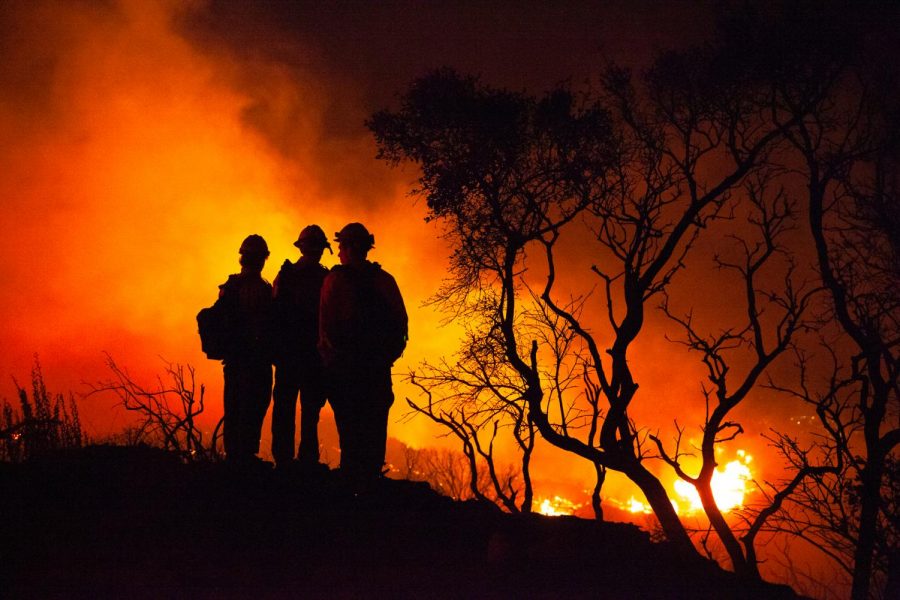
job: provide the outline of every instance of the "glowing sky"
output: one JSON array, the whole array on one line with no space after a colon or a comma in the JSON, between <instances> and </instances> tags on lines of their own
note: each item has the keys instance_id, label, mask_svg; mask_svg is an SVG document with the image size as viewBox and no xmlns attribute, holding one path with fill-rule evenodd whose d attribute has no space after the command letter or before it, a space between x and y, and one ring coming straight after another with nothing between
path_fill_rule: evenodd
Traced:
<instances>
[{"instance_id":1,"label":"glowing sky","mask_svg":"<svg viewBox=\"0 0 900 600\"><path fill-rule=\"evenodd\" d=\"M302 226L315 221L330 233L349 221L364 221L377 237L372 256L396 276L411 314L411 344L397 371L456 349L456 331L438 328L440 316L422 305L444 278L446 250L434 225L423 223L424 209L406 196L416 173L391 169L375 160L375 144L362 122L371 112L389 105L413 78L444 64L480 76L493 85L540 92L563 80L580 82L598 71L604 56L640 66L655 49L700 39L711 25L703 3L686 3L662 12L654 2L523 3L436 3L200 2L125 0L67 2L4 2L0 10L0 196L3 200L0 275L0 368L2 397L14 397L10 376L26 382L35 352L39 355L51 390L83 392L83 383L105 378L104 351L141 379L160 373L164 360L195 365L208 390L210 419L220 416L221 366L204 358L196 333L195 312L214 301L217 285L237 269L237 247L248 233L263 234L273 252L263 276L273 279L282 261L298 257L292 243ZM696 362L671 360L672 345L659 335L637 344L646 366L635 368L653 399L644 410L697 423L703 405L684 410L684 397L697 395L702 374ZM83 410L88 428L98 435L121 426L126 416L93 398ZM411 445L435 444L433 427L421 420L398 424L396 408L389 433ZM576 479L590 478L588 465L576 465ZM557 460L544 454L535 458L538 469ZM671 369L666 375L654 371L662 363ZM757 430L768 427L760 415Z\"/></svg>"}]
</instances>

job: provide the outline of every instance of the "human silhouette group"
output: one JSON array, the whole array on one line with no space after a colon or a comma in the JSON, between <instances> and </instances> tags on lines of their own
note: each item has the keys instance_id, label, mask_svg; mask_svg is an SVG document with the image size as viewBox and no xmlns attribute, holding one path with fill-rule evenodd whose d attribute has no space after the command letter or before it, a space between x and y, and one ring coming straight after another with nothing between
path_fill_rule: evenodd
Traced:
<instances>
[{"instance_id":1,"label":"human silhouette group","mask_svg":"<svg viewBox=\"0 0 900 600\"><path fill-rule=\"evenodd\" d=\"M264 417L272 403L272 454L277 470L296 470L314 475L329 470L320 460L318 433L319 414L327 400L332 406L340 441L340 472L356 481L369 480L383 475L389 409L394 401L390 368L404 350L408 335L408 316L395 278L367 257L376 240L362 223L350 223L335 234L340 264L329 270L320 263L325 250L333 252L331 243L319 225L305 226L294 244L302 254L294 263L286 259L272 285L261 276L270 253L266 241L258 234L248 235L239 248L241 270L219 286L218 304L227 312L228 346L222 357L224 368L224 447L227 463L242 468L272 467L258 456ZM296 415L298 396L300 405L299 447L296 443Z\"/></svg>"}]
</instances>

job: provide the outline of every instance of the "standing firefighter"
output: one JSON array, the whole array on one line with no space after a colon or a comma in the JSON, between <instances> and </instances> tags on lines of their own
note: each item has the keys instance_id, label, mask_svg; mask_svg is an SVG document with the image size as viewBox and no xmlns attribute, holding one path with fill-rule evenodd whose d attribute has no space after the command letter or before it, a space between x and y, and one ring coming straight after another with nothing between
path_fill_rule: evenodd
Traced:
<instances>
[{"instance_id":1,"label":"standing firefighter","mask_svg":"<svg viewBox=\"0 0 900 600\"><path fill-rule=\"evenodd\" d=\"M408 320L402 297L394 278L377 264L367 260L367 254L374 245L374 238L361 223L350 223L336 234L341 265L334 267L326 278L322 290L320 312L319 349L326 368L332 405L340 439L342 472L354 479L368 479L380 476L384 462L389 409L394 400L390 370L393 363L402 353L406 345Z\"/></svg>"},{"instance_id":2,"label":"standing firefighter","mask_svg":"<svg viewBox=\"0 0 900 600\"><path fill-rule=\"evenodd\" d=\"M326 247L331 253L331 245L322 229L316 225L310 225L302 230L295 244L302 254L295 264L286 260L274 282L275 324L276 340L274 402L272 420L272 452L278 468L291 464L294 456L296 405L299 391L301 410L300 440L298 458L301 468L308 470L320 469L318 431L319 413L326 399L322 362L317 350L320 292L328 270L319 263Z\"/></svg>"},{"instance_id":3,"label":"standing firefighter","mask_svg":"<svg viewBox=\"0 0 900 600\"><path fill-rule=\"evenodd\" d=\"M229 318L229 344L224 356L224 442L227 461L246 465L262 463L258 457L262 425L271 395L272 387L271 343L270 336L272 301L272 286L260 275L269 253L266 242L261 236L254 234L246 238L239 249L241 272L230 276L220 287L219 302L225 307Z\"/></svg>"}]
</instances>

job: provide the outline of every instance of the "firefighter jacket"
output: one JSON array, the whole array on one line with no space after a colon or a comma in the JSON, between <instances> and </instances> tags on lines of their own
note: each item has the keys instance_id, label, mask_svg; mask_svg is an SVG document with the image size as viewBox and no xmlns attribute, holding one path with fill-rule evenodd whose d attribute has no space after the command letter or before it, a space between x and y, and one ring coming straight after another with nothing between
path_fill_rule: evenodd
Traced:
<instances>
[{"instance_id":1,"label":"firefighter jacket","mask_svg":"<svg viewBox=\"0 0 900 600\"><path fill-rule=\"evenodd\" d=\"M385 271L376 263L366 261L359 265L337 265L330 271L323 284L320 303L319 351L326 367L342 365L354 366L358 365L389 366L403 353L408 337L408 317L402 297L394 277Z\"/></svg>"},{"instance_id":2,"label":"firefighter jacket","mask_svg":"<svg viewBox=\"0 0 900 600\"><path fill-rule=\"evenodd\" d=\"M289 361L298 359L318 362L317 344L319 331L319 310L320 294L328 269L317 262L302 257L295 263L286 260L274 282L274 315L275 355L276 361Z\"/></svg>"}]
</instances>

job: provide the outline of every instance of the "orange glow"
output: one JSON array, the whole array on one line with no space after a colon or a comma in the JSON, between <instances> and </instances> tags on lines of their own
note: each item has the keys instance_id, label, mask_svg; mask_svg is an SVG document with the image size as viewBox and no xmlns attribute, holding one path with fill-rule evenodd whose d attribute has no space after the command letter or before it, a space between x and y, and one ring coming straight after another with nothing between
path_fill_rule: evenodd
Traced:
<instances>
[{"instance_id":1,"label":"orange glow","mask_svg":"<svg viewBox=\"0 0 900 600\"><path fill-rule=\"evenodd\" d=\"M648 515L653 513L650 505L636 499L632 494L627 501L621 501L613 497L604 498L604 502L605 502L619 509L632 514L641 514Z\"/></svg>"},{"instance_id":2,"label":"orange glow","mask_svg":"<svg viewBox=\"0 0 900 600\"><path fill-rule=\"evenodd\" d=\"M636 513L650 514L652 510L649 505L643 503L637 500L632 496L629 500L627 504L629 512Z\"/></svg>"},{"instance_id":3,"label":"orange glow","mask_svg":"<svg viewBox=\"0 0 900 600\"><path fill-rule=\"evenodd\" d=\"M748 492L747 483L753 479L749 466L753 458L743 450L738 450L738 458L726 464L723 469L716 469L712 478L712 491L717 504L724 513L743 506L745 497ZM674 490L683 502L676 505L680 512L689 513L703 510L702 503L695 487L687 482L679 479L674 482Z\"/></svg>"},{"instance_id":4,"label":"orange glow","mask_svg":"<svg viewBox=\"0 0 900 600\"><path fill-rule=\"evenodd\" d=\"M100 394L82 400L88 384L110 377L103 355L106 351L138 381L151 386L167 361L196 367L196 386L205 385L205 410L198 423L208 440L222 413L222 366L201 353L194 315L215 300L218 285L239 268L237 249L247 233L263 234L272 252L262 275L272 282L283 262L300 256L292 241L306 224L319 223L329 236L349 221L363 221L377 238L371 257L396 277L410 318L410 346L394 367L395 402L390 414L388 437L412 448L460 449L459 441L425 417L409 417L406 399L422 399L403 377L424 362L452 361L467 322L441 326L447 316L428 303L447 276L448 256L439 221L424 222L428 206L408 195L419 173L411 166L394 168L375 158L376 144L363 121L376 110L395 107L397 95L428 66L454 63L463 71L484 74L485 83L537 93L573 75L575 56L596 56L593 40L587 53L571 51L579 36L563 35L564 60L509 61L485 50L489 43L464 43L407 26L411 39L372 29L362 37L325 29L317 39L287 21L283 30L247 19L251 39L218 37L216 13L230 3L207 0L117 0L69 2L33 0L3 3L0 28L7 36L0 72L0 229L0 307L0 400L17 400L12 378L28 387L34 354L38 353L50 392L76 396L82 421L93 442L129 427L134 417ZM680 425L697 432L707 414L697 386L709 376L703 363L676 343L683 333L648 303L642 331L628 351L638 392L627 414L637 425L668 441ZM721 451L711 487L720 508L727 513L753 500L751 478L776 480L781 460L758 434L788 425L798 437L815 428L817 417L784 401L770 402L762 386L740 407L746 452ZM729 327L744 318L743 291L725 270L712 268L705 250L720 250L711 227L670 287L674 312L694 312L704 327ZM537 513L594 518L590 492L598 474L590 462L554 447L539 437L530 465ZM554 298L584 298L584 326L595 334L601 354L612 341L602 289L591 269L607 260L583 222L581 233L560 238ZM603 61L580 64L586 78L612 53L629 60L684 36L685 27L646 28L644 19L604 18L602 23L630 46L603 48ZM605 518L654 527L653 511L636 485L611 468L601 492ZM696 489L674 477L661 461L648 461L685 524L705 519ZM341 457L331 407L322 412L322 460L335 468ZM501 427L494 445L496 466L522 465L521 451L506 427ZM540 291L547 275L538 251L521 270ZM572 435L585 439L583 396L573 409ZM550 381L543 381L555 427L565 410L554 406ZM263 429L260 456L270 458L270 411ZM368 39L390 47L390 55L366 52ZM207 31L186 17L196 14L216 25ZM399 448L394 473L410 473ZM441 51L414 53L425 40ZM637 35L618 35L633 20ZM335 266L338 256L325 253L323 265ZM454 48L471 52L465 61L452 53ZM519 37L498 36L505 46ZM246 10L237 2L233 16Z\"/></svg>"},{"instance_id":5,"label":"orange glow","mask_svg":"<svg viewBox=\"0 0 900 600\"><path fill-rule=\"evenodd\" d=\"M26 384L35 352L40 356L49 388L55 392L83 394L85 385L109 377L102 352L108 352L140 382L152 382L166 361L194 365L207 402L201 425L210 432L221 415L222 366L201 354L194 316L215 300L218 285L237 268L239 242L250 232L264 235L272 253L262 275L272 281L283 261L299 257L292 243L302 226L316 221L330 234L349 221L363 221L377 237L372 257L396 277L410 313L410 344L395 368L395 401L388 435L414 447L459 447L443 429L424 418L404 419L406 397L418 397L401 377L425 359L435 362L457 350L462 326L440 327L445 316L425 304L445 279L448 253L436 224L423 223L426 207L407 196L416 173L376 161L373 138L361 123L370 112L384 106L362 104L354 84L317 62L315 49L290 46L296 61L286 65L249 52L246 56L198 46L179 33L178 18L207 2L113 0L104 3L14 2L6 11L16 37L4 61L10 77L0 109L0 195L3 199L0 277L0 304L5 308L0 335L0 397L15 398L11 376ZM667 321L656 314L647 314L647 333L634 343L635 373L643 395L629 411L638 423L666 424L676 415L691 423L702 422L702 403L685 406L703 372L695 360L680 357L676 347L659 335ZM552 484L534 487L544 497L534 505L544 514L571 514L590 505L570 502L594 476L589 464L565 453L547 451L532 462L535 479L553 478ZM98 440L127 426L132 417L96 396L79 405L89 434ZM575 238L566 246L558 275L562 286L581 287L595 257ZM604 502L636 493L631 483L616 483L612 472L604 489ZM497 436L498 463L520 461L514 441ZM634 498L616 506L630 513L650 514L649 506ZM602 331L602 306L594 303L587 308L589 324ZM333 266L337 257L326 253L323 264ZM268 438L264 437L261 454L268 454Z\"/></svg>"},{"instance_id":6,"label":"orange glow","mask_svg":"<svg viewBox=\"0 0 900 600\"><path fill-rule=\"evenodd\" d=\"M35 352L40 356L50 388L63 392L83 393L85 384L109 377L102 352L107 352L141 381L152 381L166 360L196 366L198 383L206 384L208 404L204 416L213 426L221 415L221 365L200 353L195 314L216 299L218 285L239 268L237 249L247 233L263 234L272 253L262 275L272 281L284 260L300 256L292 244L303 225L316 221L330 234L349 221L364 221L377 237L372 256L397 278L411 313L411 347L396 367L401 374L424 357L455 346L457 330L438 328L439 315L419 308L442 279L444 250L433 229L422 225L424 208L409 206L407 176L374 160L371 137L360 127L358 134L323 143L329 81L201 50L180 36L175 25L180 12L193 9L181 2L151 3L123 0L102 7L98 4L22 3L10 9L21 35L16 52L27 78L48 83L37 101L0 102L1 162L0 197L4 198L0 303L5 307L0 343L7 351L0 361L1 397L14 397L10 376L26 382ZM94 397L81 412L91 435L99 438L122 429L130 419ZM290 154L273 147L270 132L248 117L262 112L280 125L279 135L291 140ZM420 445L430 443L436 432L424 419L404 425L404 440ZM52 65L46 73L32 73L32 65ZM337 257L326 253L323 264L333 266ZM325 149L342 157L339 163L329 159Z\"/></svg>"}]
</instances>

